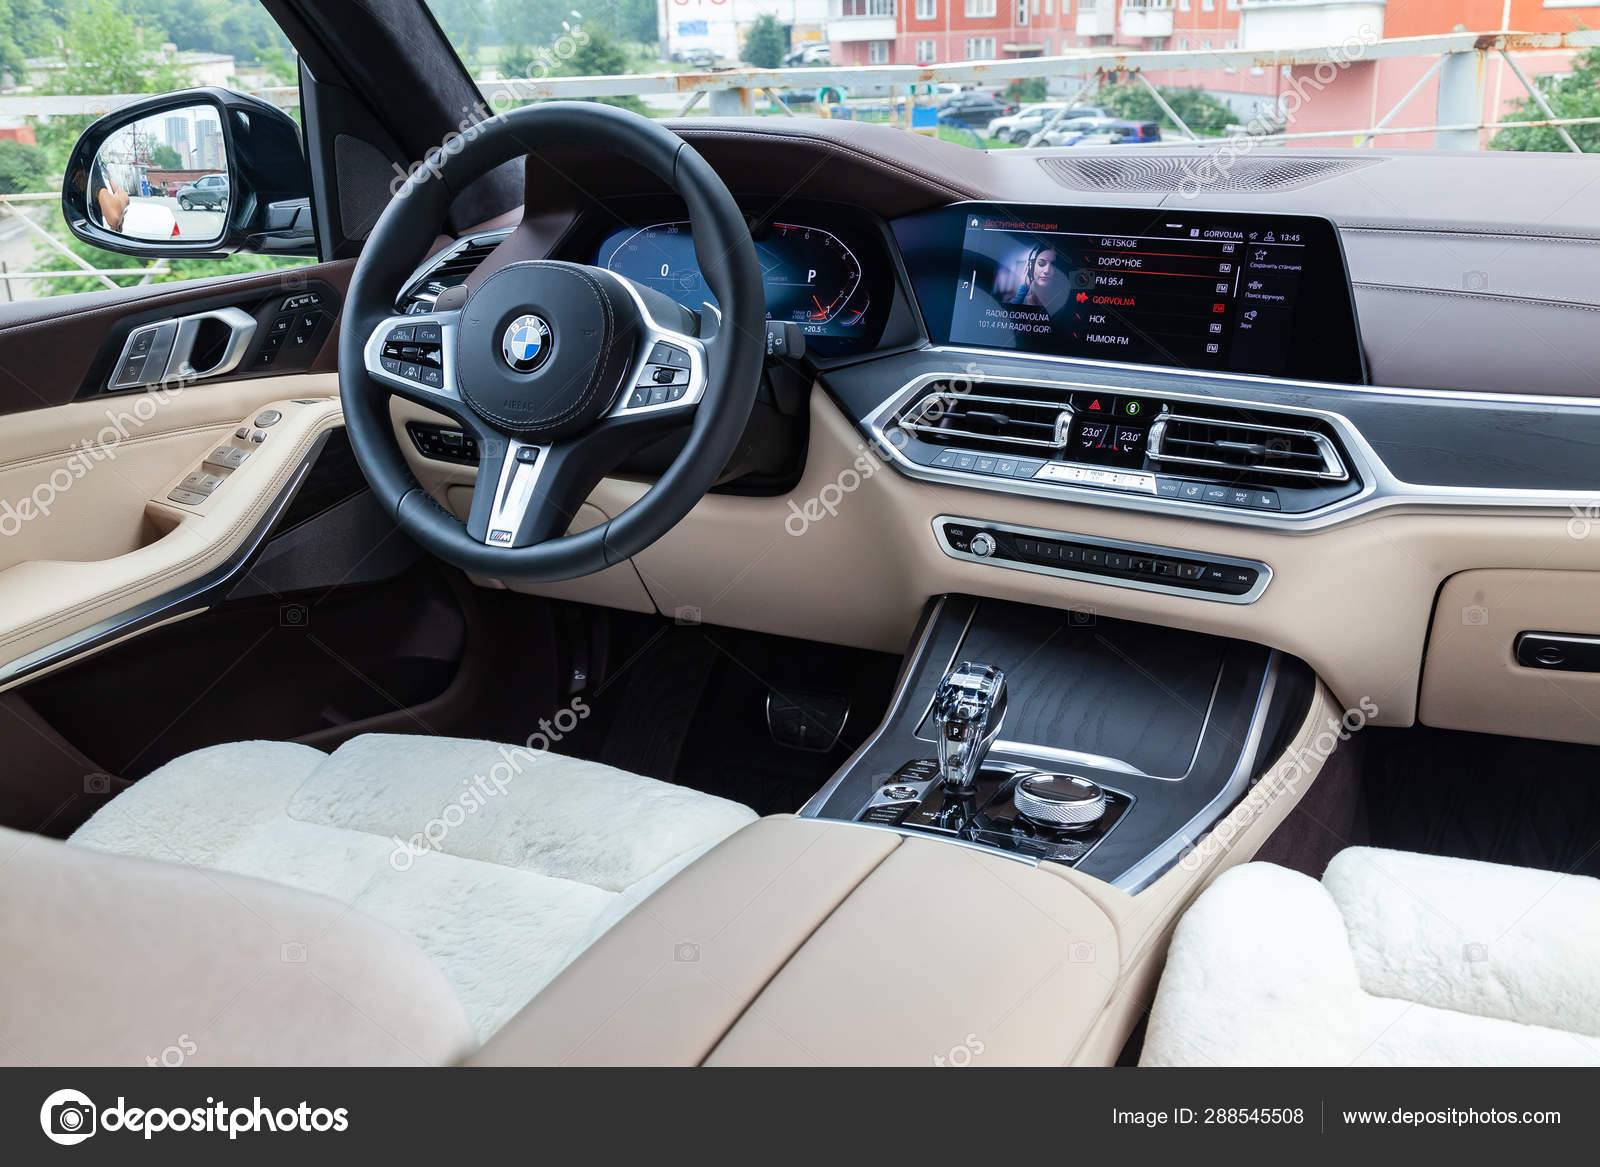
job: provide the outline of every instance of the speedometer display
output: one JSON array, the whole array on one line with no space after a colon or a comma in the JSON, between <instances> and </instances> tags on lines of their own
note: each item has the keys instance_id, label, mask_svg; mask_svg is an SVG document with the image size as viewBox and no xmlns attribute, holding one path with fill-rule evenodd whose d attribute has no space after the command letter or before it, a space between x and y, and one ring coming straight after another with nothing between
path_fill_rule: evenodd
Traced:
<instances>
[{"instance_id":1,"label":"speedometer display","mask_svg":"<svg viewBox=\"0 0 1600 1167\"><path fill-rule=\"evenodd\" d=\"M856 251L833 232L817 226L774 221L761 227L754 239L764 278L767 319L797 323L807 335L808 344L826 355L855 346L836 342L858 338L872 306L869 285ZM612 232L601 245L595 263L663 293L692 310L716 301L701 273L694 251L689 222L679 220L625 228Z\"/></svg>"}]
</instances>

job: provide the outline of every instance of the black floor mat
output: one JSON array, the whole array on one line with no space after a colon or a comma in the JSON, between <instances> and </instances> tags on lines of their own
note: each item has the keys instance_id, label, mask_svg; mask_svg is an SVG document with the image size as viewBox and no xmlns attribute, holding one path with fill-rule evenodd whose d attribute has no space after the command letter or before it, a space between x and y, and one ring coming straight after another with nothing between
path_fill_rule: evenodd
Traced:
<instances>
[{"instance_id":1,"label":"black floor mat","mask_svg":"<svg viewBox=\"0 0 1600 1167\"><path fill-rule=\"evenodd\" d=\"M1374 846L1600 876L1600 748L1559 743L1418 728L1399 730L1372 728L1361 735L1368 750L1364 783L1371 839Z\"/></svg>"},{"instance_id":2,"label":"black floor mat","mask_svg":"<svg viewBox=\"0 0 1600 1167\"><path fill-rule=\"evenodd\" d=\"M717 663L715 649L697 629L674 628L665 631L630 662L619 679L620 710L602 747L600 760L613 767L667 781L673 780L699 705Z\"/></svg>"},{"instance_id":3,"label":"black floor mat","mask_svg":"<svg viewBox=\"0 0 1600 1167\"><path fill-rule=\"evenodd\" d=\"M601 761L742 802L763 815L796 811L837 769L883 718L900 662L897 656L710 626L657 626L641 637L642 628L631 630L640 646L617 653L626 663L594 703L607 713ZM850 700L850 713L837 745L825 752L800 751L775 742L767 730L766 698L773 691L836 693Z\"/></svg>"}]
</instances>

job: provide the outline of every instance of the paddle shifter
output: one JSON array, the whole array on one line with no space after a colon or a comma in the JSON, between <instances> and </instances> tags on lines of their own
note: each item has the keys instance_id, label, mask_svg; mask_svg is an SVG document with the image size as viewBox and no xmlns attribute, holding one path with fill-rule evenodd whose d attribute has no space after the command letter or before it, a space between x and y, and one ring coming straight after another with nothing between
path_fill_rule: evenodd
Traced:
<instances>
[{"instance_id":1,"label":"paddle shifter","mask_svg":"<svg viewBox=\"0 0 1600 1167\"><path fill-rule=\"evenodd\" d=\"M955 793L967 793L971 791L985 758L998 735L1005 716L1007 700L1005 677L1001 669L991 665L964 662L944 677L937 690L933 704L933 722L937 736L939 772L946 790Z\"/></svg>"}]
</instances>

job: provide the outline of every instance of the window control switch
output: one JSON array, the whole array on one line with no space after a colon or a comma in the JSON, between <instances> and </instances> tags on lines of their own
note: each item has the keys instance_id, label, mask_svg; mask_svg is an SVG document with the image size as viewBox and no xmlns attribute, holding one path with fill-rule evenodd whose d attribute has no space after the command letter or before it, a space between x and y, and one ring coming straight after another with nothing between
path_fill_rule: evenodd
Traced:
<instances>
[{"instance_id":1,"label":"window control switch","mask_svg":"<svg viewBox=\"0 0 1600 1167\"><path fill-rule=\"evenodd\" d=\"M217 466L227 469L237 469L251 454L252 450L230 446L220 446L213 450L205 459L206 464Z\"/></svg>"}]
</instances>

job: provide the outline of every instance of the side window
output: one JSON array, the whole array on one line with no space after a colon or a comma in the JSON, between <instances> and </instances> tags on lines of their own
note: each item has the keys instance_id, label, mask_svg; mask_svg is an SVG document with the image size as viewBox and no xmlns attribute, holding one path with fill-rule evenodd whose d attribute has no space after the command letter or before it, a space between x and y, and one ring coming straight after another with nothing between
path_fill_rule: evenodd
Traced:
<instances>
[{"instance_id":1,"label":"side window","mask_svg":"<svg viewBox=\"0 0 1600 1167\"><path fill-rule=\"evenodd\" d=\"M288 44L268 11L255 0L226 0L195 9L178 2L132 5L44 4L31 19L0 29L0 70L18 85L7 97L8 116L0 125L0 303L312 263L306 258L252 255L157 257L123 254L74 236L64 220L60 200L64 174L79 136L105 108L104 100L73 95L132 96L209 86L251 91L299 122L297 67ZM168 116L144 119L113 146L112 172L87 177L118 222L131 206L128 236L149 238L158 219L164 233L209 230L230 187L227 174L210 173L220 166L209 124L175 110ZM185 187L204 200L186 207L179 202Z\"/></svg>"}]
</instances>

